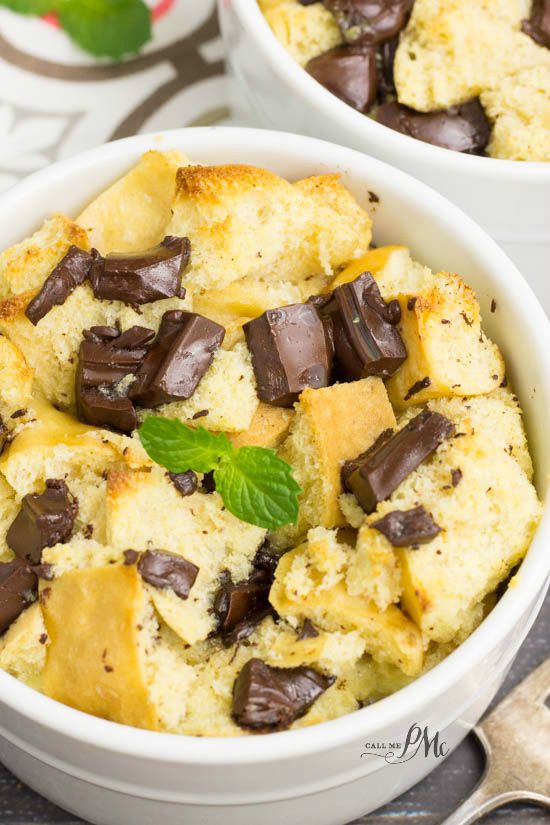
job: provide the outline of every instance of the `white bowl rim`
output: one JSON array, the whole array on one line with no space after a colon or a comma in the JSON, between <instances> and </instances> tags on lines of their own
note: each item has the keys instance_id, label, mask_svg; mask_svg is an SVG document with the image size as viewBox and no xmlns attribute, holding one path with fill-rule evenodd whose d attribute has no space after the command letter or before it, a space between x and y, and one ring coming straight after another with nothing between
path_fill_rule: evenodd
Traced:
<instances>
[{"instance_id":1,"label":"white bowl rim","mask_svg":"<svg viewBox=\"0 0 550 825\"><path fill-rule=\"evenodd\" d=\"M535 602L550 576L550 557L545 549L550 531L550 499L549 495L542 519L513 588L509 588L488 616L469 638L432 670L402 689L372 705L333 720L300 729L264 735L227 738L202 738L143 730L104 720L66 706L42 694L0 669L0 702L45 729L53 730L73 741L137 758L177 764L212 765L266 763L318 753L356 740L358 728L362 728L365 739L382 727L398 722L401 715L413 713L417 706L426 705L457 681L497 643ZM224 146L264 151L270 143L274 151L282 155L304 158L304 163L334 159L334 166L339 168L356 165L377 168L387 181L394 179L410 198L428 204L434 215L446 212L452 219L456 234L484 260L499 280L499 295L507 293L507 300L519 304L533 340L533 357L544 366L544 389L550 396L550 323L534 294L514 265L496 243L470 218L439 193L402 171L357 151L314 138L267 130L229 127L208 127L176 130L131 137L106 144L50 166L30 176L0 197L0 214L16 214L19 201L61 175L71 175L112 159L133 159L149 149L168 149L192 143L191 155L218 148L223 161Z\"/></svg>"},{"instance_id":2,"label":"white bowl rim","mask_svg":"<svg viewBox=\"0 0 550 825\"><path fill-rule=\"evenodd\" d=\"M330 122L341 123L346 128L364 139L364 152L374 148L383 153L388 145L395 154L399 152L407 156L407 160L434 166L443 174L467 172L491 180L497 178L519 183L531 181L540 183L542 174L550 184L550 162L520 161L492 158L462 153L436 146L402 134L383 125L357 111L330 92L306 72L290 55L274 34L255 0L230 0L232 11L238 16L245 27L254 34L274 71L282 75L287 82L297 88L302 96L308 99ZM228 0L218 0L219 5L224 4Z\"/></svg>"}]
</instances>

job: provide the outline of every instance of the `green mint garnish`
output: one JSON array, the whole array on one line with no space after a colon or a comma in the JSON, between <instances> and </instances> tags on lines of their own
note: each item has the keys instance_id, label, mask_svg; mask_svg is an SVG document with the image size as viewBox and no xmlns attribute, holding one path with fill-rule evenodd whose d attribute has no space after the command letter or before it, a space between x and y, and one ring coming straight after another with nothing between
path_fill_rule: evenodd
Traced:
<instances>
[{"instance_id":1,"label":"green mint garnish","mask_svg":"<svg viewBox=\"0 0 550 825\"><path fill-rule=\"evenodd\" d=\"M291 466L276 455L273 450L259 447L234 448L225 434L213 434L201 427L194 429L178 421L150 415L139 429L140 440L148 455L157 463L174 473L181 473L190 470L203 473L213 471L216 488L228 510L242 521L267 529L273 530L287 524L296 523L298 515L298 495L302 490L293 477Z\"/></svg>"},{"instance_id":2,"label":"green mint garnish","mask_svg":"<svg viewBox=\"0 0 550 825\"><path fill-rule=\"evenodd\" d=\"M136 53L151 37L151 23L150 10L143 0L0 0L0 4L22 14L41 15L50 12L56 13L61 26L80 47L97 57L106 57L117 60L128 54Z\"/></svg>"}]
</instances>

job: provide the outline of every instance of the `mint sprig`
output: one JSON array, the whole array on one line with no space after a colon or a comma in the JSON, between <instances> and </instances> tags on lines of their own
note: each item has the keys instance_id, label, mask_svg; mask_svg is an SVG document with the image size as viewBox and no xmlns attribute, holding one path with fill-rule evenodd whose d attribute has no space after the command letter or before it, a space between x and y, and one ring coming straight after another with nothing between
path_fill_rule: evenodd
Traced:
<instances>
[{"instance_id":1,"label":"mint sprig","mask_svg":"<svg viewBox=\"0 0 550 825\"><path fill-rule=\"evenodd\" d=\"M151 18L150 11L144 0L0 0L0 4L16 12L31 15L42 15L49 12L56 13L61 26L80 47L97 57L106 57L117 60L129 54L137 52L151 37Z\"/></svg>"},{"instance_id":2,"label":"mint sprig","mask_svg":"<svg viewBox=\"0 0 550 825\"><path fill-rule=\"evenodd\" d=\"M175 474L192 470L203 473L213 471L216 488L228 510L242 521L270 530L276 529L287 524L295 524L298 516L298 498L301 488L293 477L291 466L276 455L273 450L259 447L249 447L235 448L225 434L212 434L202 427L192 428L179 421L149 415L138 431L143 448L154 461Z\"/></svg>"}]
</instances>

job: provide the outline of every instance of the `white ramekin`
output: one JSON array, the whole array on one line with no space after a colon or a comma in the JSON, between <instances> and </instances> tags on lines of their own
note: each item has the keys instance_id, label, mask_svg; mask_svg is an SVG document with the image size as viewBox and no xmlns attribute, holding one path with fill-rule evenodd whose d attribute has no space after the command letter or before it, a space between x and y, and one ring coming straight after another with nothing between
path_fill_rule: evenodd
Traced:
<instances>
[{"instance_id":1,"label":"white ramekin","mask_svg":"<svg viewBox=\"0 0 550 825\"><path fill-rule=\"evenodd\" d=\"M343 718L302 730L233 739L189 738L128 728L77 712L35 692L0 670L0 758L19 777L48 798L89 821L103 825L148 825L159 822L165 825L269 825L313 823L327 825L346 822L385 803L424 777L437 764L432 752L428 759L421 754L400 765L390 765L376 755L361 757L367 743L401 742L414 721L455 747L487 707L531 625L545 593L550 569L548 511L516 581L484 622L464 644L435 669L395 695ZM266 131L212 128L174 131L154 136L141 136L110 144L43 170L0 198L0 249L28 234L48 215L59 209L75 215L89 199L132 165L148 148L181 148L193 161L205 164L240 162L266 166L291 179L336 170L365 207L370 189L381 199L373 206L377 243L397 242L410 246L414 255L433 267L459 271L478 292L488 332L503 348L510 375L526 413L532 450L536 460L539 492L544 498L550 466L547 418L550 407L550 324L531 290L499 247L472 221L440 195L404 173L354 151L309 138ZM489 310L493 298L498 305L495 314Z\"/></svg>"},{"instance_id":2,"label":"white ramekin","mask_svg":"<svg viewBox=\"0 0 550 825\"><path fill-rule=\"evenodd\" d=\"M348 106L318 83L291 58L272 33L255 0L218 0L220 21L230 70L241 90L238 101L242 106L241 118L251 118L262 127L280 129L330 140L367 153L400 168L432 186L452 200L483 226L505 249L534 287L550 312L550 163L518 162L465 155L447 150L410 138L381 125Z\"/></svg>"}]
</instances>

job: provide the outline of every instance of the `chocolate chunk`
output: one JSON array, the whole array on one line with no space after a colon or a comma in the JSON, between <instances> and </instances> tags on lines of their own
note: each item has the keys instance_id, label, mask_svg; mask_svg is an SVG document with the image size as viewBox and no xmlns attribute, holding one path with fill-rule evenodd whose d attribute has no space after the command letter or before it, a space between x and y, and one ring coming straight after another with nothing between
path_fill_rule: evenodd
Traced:
<instances>
[{"instance_id":1,"label":"chocolate chunk","mask_svg":"<svg viewBox=\"0 0 550 825\"><path fill-rule=\"evenodd\" d=\"M38 592L38 579L36 575L25 562L20 559L15 559L6 563L0 563L0 633L4 632L19 616L26 608L36 600Z\"/></svg>"},{"instance_id":2,"label":"chocolate chunk","mask_svg":"<svg viewBox=\"0 0 550 825\"><path fill-rule=\"evenodd\" d=\"M226 647L230 647L241 643L251 635L262 621L269 615L275 616L275 612L270 603L266 605L250 612L239 622L235 626L231 631L223 634L223 642Z\"/></svg>"},{"instance_id":3,"label":"chocolate chunk","mask_svg":"<svg viewBox=\"0 0 550 825\"><path fill-rule=\"evenodd\" d=\"M430 513L427 512L422 505L406 511L395 510L369 525L383 534L394 547L403 547L428 543L440 533L441 529L436 523Z\"/></svg>"},{"instance_id":4,"label":"chocolate chunk","mask_svg":"<svg viewBox=\"0 0 550 825\"><path fill-rule=\"evenodd\" d=\"M400 304L397 299L393 299L387 304L386 309L386 314L388 322L394 326L398 324L401 320L402 313Z\"/></svg>"},{"instance_id":5,"label":"chocolate chunk","mask_svg":"<svg viewBox=\"0 0 550 825\"><path fill-rule=\"evenodd\" d=\"M66 484L63 480L48 479L46 483L46 491L41 494L29 494L23 497L20 511L10 527L6 537L7 544L18 557L33 564L40 564L41 554L44 548L68 541L71 537L78 508L76 500L72 497Z\"/></svg>"},{"instance_id":6,"label":"chocolate chunk","mask_svg":"<svg viewBox=\"0 0 550 825\"><path fill-rule=\"evenodd\" d=\"M305 67L307 72L330 92L360 112L367 113L377 98L377 86L378 88L376 51L373 47L355 46L338 46L310 60Z\"/></svg>"},{"instance_id":7,"label":"chocolate chunk","mask_svg":"<svg viewBox=\"0 0 550 825\"><path fill-rule=\"evenodd\" d=\"M258 387L258 394L261 400L274 406L289 407L297 400L301 392L307 387L316 388L328 386L331 380L332 362L332 351L330 339L323 322L312 303L291 305L267 311L257 318L245 324L243 328L252 357L252 361Z\"/></svg>"},{"instance_id":8,"label":"chocolate chunk","mask_svg":"<svg viewBox=\"0 0 550 825\"><path fill-rule=\"evenodd\" d=\"M178 492L184 497L189 496L196 492L198 485L198 479L196 473L191 470L183 473L175 473L169 472L168 475Z\"/></svg>"},{"instance_id":9,"label":"chocolate chunk","mask_svg":"<svg viewBox=\"0 0 550 825\"><path fill-rule=\"evenodd\" d=\"M214 471L210 471L204 475L201 484L201 492L208 494L212 494L216 491L216 487L214 475Z\"/></svg>"},{"instance_id":10,"label":"chocolate chunk","mask_svg":"<svg viewBox=\"0 0 550 825\"><path fill-rule=\"evenodd\" d=\"M181 600L186 600L194 584L199 571L198 567L180 556L156 550L148 550L141 557L138 564L138 570L144 581L160 589L171 589Z\"/></svg>"},{"instance_id":11,"label":"chocolate chunk","mask_svg":"<svg viewBox=\"0 0 550 825\"><path fill-rule=\"evenodd\" d=\"M357 459L345 463L342 469L342 480L345 488L354 495L367 514L374 511L378 502L387 499L402 482L406 478L426 459L432 454L443 441L454 435L456 427L450 420L438 413L426 410L415 417L404 427L390 437L383 440L379 439L376 447Z\"/></svg>"},{"instance_id":12,"label":"chocolate chunk","mask_svg":"<svg viewBox=\"0 0 550 825\"><path fill-rule=\"evenodd\" d=\"M453 487L457 487L461 480L462 480L463 474L460 468L456 468L451 470L451 482Z\"/></svg>"},{"instance_id":13,"label":"chocolate chunk","mask_svg":"<svg viewBox=\"0 0 550 825\"><path fill-rule=\"evenodd\" d=\"M45 281L39 293L27 306L25 314L34 326L56 305L63 305L75 288L86 280L98 256L95 250L91 253L86 252L71 244L68 251Z\"/></svg>"},{"instance_id":14,"label":"chocolate chunk","mask_svg":"<svg viewBox=\"0 0 550 825\"><path fill-rule=\"evenodd\" d=\"M304 622L300 632L298 636L299 641L311 638L315 638L319 636L319 632L318 631L313 624L310 619L306 619Z\"/></svg>"},{"instance_id":15,"label":"chocolate chunk","mask_svg":"<svg viewBox=\"0 0 550 825\"><path fill-rule=\"evenodd\" d=\"M343 37L347 43L365 43L369 45L374 45L393 38L406 26L413 4L415 0L323 0L324 5L332 12L335 17Z\"/></svg>"},{"instance_id":16,"label":"chocolate chunk","mask_svg":"<svg viewBox=\"0 0 550 825\"><path fill-rule=\"evenodd\" d=\"M90 279L95 298L109 300L118 300L132 306L136 306L176 296L184 297L185 291L181 286L181 279L190 257L190 243L188 239L168 236L158 246L138 253L110 254L104 258L98 257L95 262L90 273Z\"/></svg>"},{"instance_id":17,"label":"chocolate chunk","mask_svg":"<svg viewBox=\"0 0 550 825\"><path fill-rule=\"evenodd\" d=\"M404 397L405 401L409 399L423 390L431 386L431 379L427 376L413 384L409 389Z\"/></svg>"},{"instance_id":18,"label":"chocolate chunk","mask_svg":"<svg viewBox=\"0 0 550 825\"><path fill-rule=\"evenodd\" d=\"M271 582L275 576L275 572L278 565L280 556L273 551L266 541L258 550L254 558L253 563L255 570L264 572L270 579Z\"/></svg>"},{"instance_id":19,"label":"chocolate chunk","mask_svg":"<svg viewBox=\"0 0 550 825\"><path fill-rule=\"evenodd\" d=\"M209 319L195 313L175 310L166 312L163 316L158 334L137 374L136 380L130 389L129 396L133 401L142 406L153 408L169 402L188 399L193 394L206 371L210 367L215 353L219 348L225 335L224 328Z\"/></svg>"},{"instance_id":20,"label":"chocolate chunk","mask_svg":"<svg viewBox=\"0 0 550 825\"><path fill-rule=\"evenodd\" d=\"M78 418L88 423L128 433L137 428L137 417L133 403L127 396L130 384L122 380L137 373L147 354L147 344L154 336L154 331L143 327L135 326L121 334L116 328L106 327L94 327L83 332L84 340L80 345L75 391Z\"/></svg>"},{"instance_id":21,"label":"chocolate chunk","mask_svg":"<svg viewBox=\"0 0 550 825\"><path fill-rule=\"evenodd\" d=\"M406 135L431 144L452 150L470 154L482 154L488 143L490 136L490 124L478 99L476 98L465 103L442 110L424 113L418 112L395 101L382 104L376 111L376 119L385 126Z\"/></svg>"},{"instance_id":22,"label":"chocolate chunk","mask_svg":"<svg viewBox=\"0 0 550 825\"><path fill-rule=\"evenodd\" d=\"M537 43L550 49L550 0L533 0L530 18L522 21L522 31L533 39Z\"/></svg>"},{"instance_id":23,"label":"chocolate chunk","mask_svg":"<svg viewBox=\"0 0 550 825\"><path fill-rule=\"evenodd\" d=\"M333 328L336 367L338 376L344 380L356 380L371 375L387 378L392 375L405 360L407 353L398 330L388 317L388 307L382 298L378 286L370 273L363 273L351 283L344 284L334 289L332 301L321 310L323 315L331 319ZM392 310L391 317L395 317Z\"/></svg>"},{"instance_id":24,"label":"chocolate chunk","mask_svg":"<svg viewBox=\"0 0 550 825\"><path fill-rule=\"evenodd\" d=\"M311 706L335 681L335 677L325 676L308 667L280 668L270 666L257 658L252 658L241 670L235 682L233 693L232 717L240 727L260 731L278 730L287 728L298 718L305 714Z\"/></svg>"},{"instance_id":25,"label":"chocolate chunk","mask_svg":"<svg viewBox=\"0 0 550 825\"><path fill-rule=\"evenodd\" d=\"M222 584L216 595L214 603L214 611L218 618L225 645L229 646L238 640L245 638L254 630L259 621L265 617L271 610L268 600L272 579L267 575L256 572L248 580L234 584L227 572L222 578ZM240 630L235 636L234 632L236 629Z\"/></svg>"},{"instance_id":26,"label":"chocolate chunk","mask_svg":"<svg viewBox=\"0 0 550 825\"><path fill-rule=\"evenodd\" d=\"M139 555L134 549L129 549L123 552L124 560L124 565L129 566L135 565L138 560Z\"/></svg>"},{"instance_id":27,"label":"chocolate chunk","mask_svg":"<svg viewBox=\"0 0 550 825\"><path fill-rule=\"evenodd\" d=\"M6 425L0 417L0 455L2 454L6 446L9 441L9 431Z\"/></svg>"},{"instance_id":28,"label":"chocolate chunk","mask_svg":"<svg viewBox=\"0 0 550 825\"><path fill-rule=\"evenodd\" d=\"M399 42L399 37L397 36L379 45L377 53L378 81L378 96L381 103L386 102L389 97L396 95L396 91L394 79L394 69L395 57Z\"/></svg>"}]
</instances>

